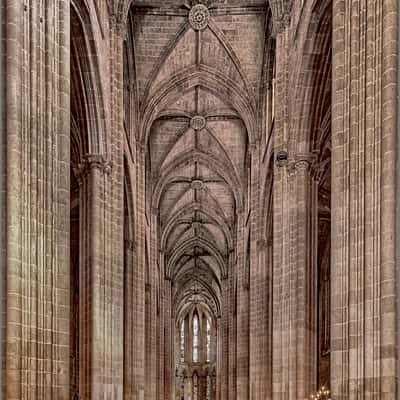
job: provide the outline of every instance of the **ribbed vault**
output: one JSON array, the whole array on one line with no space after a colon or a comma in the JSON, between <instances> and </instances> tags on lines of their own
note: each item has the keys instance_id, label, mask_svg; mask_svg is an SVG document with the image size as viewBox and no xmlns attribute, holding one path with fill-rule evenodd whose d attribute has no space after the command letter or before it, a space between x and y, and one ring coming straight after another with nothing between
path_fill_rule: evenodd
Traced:
<instances>
[{"instance_id":1,"label":"ribbed vault","mask_svg":"<svg viewBox=\"0 0 400 400\"><path fill-rule=\"evenodd\" d=\"M139 120L137 139L143 146L146 162L146 207L153 216L148 236L147 243L157 243L160 254L161 274L171 285L170 303L162 306L170 309L177 330L182 318L201 307L214 323L220 318L228 322L230 315L224 310L235 290L234 276L238 273L238 256L242 260L245 240L243 214L249 211L249 193L251 174L251 144L256 142L260 132L259 109L264 103L262 83L268 63L267 48L267 25L269 13L265 1L193 2L170 1L166 2L141 0L133 3L129 11L126 46L126 78L135 89L133 103L132 92L128 94L132 114ZM160 280L160 292L165 284Z\"/></svg>"}]
</instances>

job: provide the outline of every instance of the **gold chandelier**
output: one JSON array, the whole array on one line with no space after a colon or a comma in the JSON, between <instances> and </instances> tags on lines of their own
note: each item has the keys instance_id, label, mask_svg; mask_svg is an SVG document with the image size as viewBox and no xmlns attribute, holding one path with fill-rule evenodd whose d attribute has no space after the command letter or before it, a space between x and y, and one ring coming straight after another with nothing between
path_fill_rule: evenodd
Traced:
<instances>
[{"instance_id":1,"label":"gold chandelier","mask_svg":"<svg viewBox=\"0 0 400 400\"><path fill-rule=\"evenodd\" d=\"M313 400L331 400L330 395L330 390L326 388L324 387L326 386L322 386L316 393L312 394L311 393L310 399Z\"/></svg>"}]
</instances>

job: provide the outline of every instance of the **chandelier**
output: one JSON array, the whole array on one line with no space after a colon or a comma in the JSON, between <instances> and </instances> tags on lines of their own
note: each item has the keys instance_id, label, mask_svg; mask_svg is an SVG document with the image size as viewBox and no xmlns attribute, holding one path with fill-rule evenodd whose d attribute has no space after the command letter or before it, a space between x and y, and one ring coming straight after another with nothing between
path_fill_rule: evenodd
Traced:
<instances>
[{"instance_id":1,"label":"chandelier","mask_svg":"<svg viewBox=\"0 0 400 400\"><path fill-rule=\"evenodd\" d=\"M326 388L324 387L326 386L322 386L316 393L312 394L311 393L310 399L313 400L331 400L330 395L330 390Z\"/></svg>"}]
</instances>

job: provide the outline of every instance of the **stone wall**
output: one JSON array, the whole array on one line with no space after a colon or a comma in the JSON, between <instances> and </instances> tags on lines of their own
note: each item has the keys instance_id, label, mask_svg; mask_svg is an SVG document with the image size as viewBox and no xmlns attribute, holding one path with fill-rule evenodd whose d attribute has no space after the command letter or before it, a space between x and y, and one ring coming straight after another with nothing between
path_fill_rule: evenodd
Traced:
<instances>
[{"instance_id":1,"label":"stone wall","mask_svg":"<svg viewBox=\"0 0 400 400\"><path fill-rule=\"evenodd\" d=\"M5 41L5 168L5 218L2 257L5 262L3 330L3 394L5 399L70 399L79 387L80 399L172 400L175 387L175 324L182 307L200 301L216 320L216 400L306 399L323 383L331 387L333 399L395 398L397 391L396 258L396 178L397 0L321 0L219 1L208 8L174 1L83 0L42 2L6 0L3 10ZM79 326L78 345L79 360L70 370L70 321ZM79 204L79 244L70 240L70 212ZM79 293L79 307L70 302L70 256ZM71 181L78 189L70 204Z\"/></svg>"}]
</instances>

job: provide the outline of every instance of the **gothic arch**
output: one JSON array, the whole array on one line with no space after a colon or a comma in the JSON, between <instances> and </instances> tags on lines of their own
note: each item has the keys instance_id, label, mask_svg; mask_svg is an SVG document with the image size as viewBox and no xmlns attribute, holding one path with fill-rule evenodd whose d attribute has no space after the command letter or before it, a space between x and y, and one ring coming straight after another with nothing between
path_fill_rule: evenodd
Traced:
<instances>
[{"instance_id":1,"label":"gothic arch","mask_svg":"<svg viewBox=\"0 0 400 400\"><path fill-rule=\"evenodd\" d=\"M146 103L146 107L142 111L142 122L141 129L142 135L140 142L144 145L147 143L150 132L151 126L158 116L158 110L163 108L177 98L197 86L203 86L219 97L222 93L224 99L229 101L241 117L246 127L250 143L254 142L256 133L254 125L254 111L248 96L235 82L231 81L224 77L217 71L205 66L195 67L190 66L187 70L181 71L169 81L165 83L154 92Z\"/></svg>"},{"instance_id":2,"label":"gothic arch","mask_svg":"<svg viewBox=\"0 0 400 400\"><path fill-rule=\"evenodd\" d=\"M154 189L153 201L152 204L153 208L157 208L159 205L161 197L166 187L173 178L173 173L183 166L193 162L195 160L206 165L211 165L214 171L216 171L225 181L230 189L233 193L237 207L239 210L242 206L242 190L239 178L231 174L230 170L226 168L226 165L214 157L210 154L206 154L195 150L193 150L185 154L179 156L163 171L158 180Z\"/></svg>"},{"instance_id":3,"label":"gothic arch","mask_svg":"<svg viewBox=\"0 0 400 400\"><path fill-rule=\"evenodd\" d=\"M230 249L233 247L232 236L228 223L225 219L223 215L212 205L208 205L207 209L201 209L195 202L186 206L171 216L165 225L161 235L161 248L165 249L167 239L170 234L179 222L181 217L196 211L203 213L222 230L227 241L228 249Z\"/></svg>"},{"instance_id":4,"label":"gothic arch","mask_svg":"<svg viewBox=\"0 0 400 400\"><path fill-rule=\"evenodd\" d=\"M331 0L320 0L314 4L308 23L305 20L301 22L308 27L307 32L304 42L304 47L298 63L302 66L295 78L293 84L296 89L294 96L296 100L292 102L293 121L291 126L288 147L289 155L295 158L297 154L308 154L313 151L313 139L326 112L330 112L331 94L331 53L332 49Z\"/></svg>"},{"instance_id":5,"label":"gothic arch","mask_svg":"<svg viewBox=\"0 0 400 400\"><path fill-rule=\"evenodd\" d=\"M71 0L71 21L75 15L80 25L80 32L76 37L72 37L72 45L79 56L77 62L78 74L83 92L84 100L80 107L84 108L86 115L84 120L86 123L81 129L85 132L86 138L84 143L85 149L85 154L97 154L106 155L108 151L107 138L106 114L104 104L104 97L103 86L98 68L99 62L99 58L88 9L82 0Z\"/></svg>"}]
</instances>

